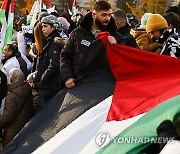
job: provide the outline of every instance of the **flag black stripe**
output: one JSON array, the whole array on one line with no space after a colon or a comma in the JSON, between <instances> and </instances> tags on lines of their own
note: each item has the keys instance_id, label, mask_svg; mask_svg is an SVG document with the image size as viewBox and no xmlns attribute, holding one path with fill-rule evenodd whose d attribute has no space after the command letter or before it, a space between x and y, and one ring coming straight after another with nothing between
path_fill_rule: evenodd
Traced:
<instances>
[{"instance_id":1,"label":"flag black stripe","mask_svg":"<svg viewBox=\"0 0 180 154\"><path fill-rule=\"evenodd\" d=\"M11 0L8 0L7 7L6 6L5 12L6 22L8 22L8 17L10 8Z\"/></svg>"}]
</instances>

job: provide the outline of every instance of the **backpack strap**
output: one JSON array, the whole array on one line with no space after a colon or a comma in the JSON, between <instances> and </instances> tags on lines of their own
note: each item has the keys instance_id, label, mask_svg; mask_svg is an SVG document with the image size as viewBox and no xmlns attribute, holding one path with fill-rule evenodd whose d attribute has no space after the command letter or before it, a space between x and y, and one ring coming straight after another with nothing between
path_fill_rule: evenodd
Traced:
<instances>
[{"instance_id":1,"label":"backpack strap","mask_svg":"<svg viewBox=\"0 0 180 154\"><path fill-rule=\"evenodd\" d=\"M16 58L18 61L20 65L20 68L24 74L24 75L25 81L28 75L27 63L25 61L22 57L16 57Z\"/></svg>"}]
</instances>

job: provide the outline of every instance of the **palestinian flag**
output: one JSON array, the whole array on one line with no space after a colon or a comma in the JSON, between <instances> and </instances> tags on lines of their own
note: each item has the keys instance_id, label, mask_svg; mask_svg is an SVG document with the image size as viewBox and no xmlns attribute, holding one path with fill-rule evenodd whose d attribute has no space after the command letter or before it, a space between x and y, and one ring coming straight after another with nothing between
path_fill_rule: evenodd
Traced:
<instances>
[{"instance_id":1,"label":"palestinian flag","mask_svg":"<svg viewBox=\"0 0 180 154\"><path fill-rule=\"evenodd\" d=\"M155 54L121 45L110 45L107 41L107 34L99 35L100 39L95 40L91 45L96 47L96 51L92 50L93 53L91 58L95 60L88 63L91 65L86 67L94 74L87 74L87 78L82 78L77 82L75 87L71 89L64 89L56 96L52 99L50 103L46 106L36 115L33 118L12 142L6 146L2 153L51 153L55 154L64 153L68 154L77 153L118 153L137 153L151 144L151 141L157 136L156 129L159 124L166 119L173 121L180 109L180 97L178 96L180 92L180 71L179 67L180 63L179 59ZM116 82L105 81L108 76L102 68L101 62L107 57L108 61ZM106 55L100 54L98 49L106 47ZM100 65L100 69L94 73L94 70ZM98 82L97 78L98 76L102 77ZM124 139L131 138L125 142Z\"/></svg>"},{"instance_id":2,"label":"palestinian flag","mask_svg":"<svg viewBox=\"0 0 180 154\"><path fill-rule=\"evenodd\" d=\"M159 143L163 140L158 141L156 130L159 124L164 120L168 119L173 121L176 113L180 112L180 96L177 96L164 102L148 112L125 120L117 121L106 121L107 115L111 105L112 97L107 98L107 99L89 110L84 114L74 121L64 129L38 149L32 154L46 153L50 153L57 154L62 153L69 154L73 153L78 154L91 154L95 153L100 154L134 154L138 153L142 150L148 146L153 143ZM167 142L169 138L165 138Z\"/></svg>"},{"instance_id":3,"label":"palestinian flag","mask_svg":"<svg viewBox=\"0 0 180 154\"><path fill-rule=\"evenodd\" d=\"M43 3L47 3L50 7L51 9L53 6L53 2L52 4L51 0L42 0Z\"/></svg>"},{"instance_id":4,"label":"palestinian flag","mask_svg":"<svg viewBox=\"0 0 180 154\"><path fill-rule=\"evenodd\" d=\"M75 15L77 12L78 11L76 7L77 7L77 5L76 0L73 0L72 9L71 8L72 15Z\"/></svg>"},{"instance_id":5,"label":"palestinian flag","mask_svg":"<svg viewBox=\"0 0 180 154\"><path fill-rule=\"evenodd\" d=\"M12 38L13 27L14 11L14 0L4 0L4 2L0 11L0 22L2 23L2 27L0 35L0 53L2 56L2 51L4 47L6 44L11 42Z\"/></svg>"}]
</instances>

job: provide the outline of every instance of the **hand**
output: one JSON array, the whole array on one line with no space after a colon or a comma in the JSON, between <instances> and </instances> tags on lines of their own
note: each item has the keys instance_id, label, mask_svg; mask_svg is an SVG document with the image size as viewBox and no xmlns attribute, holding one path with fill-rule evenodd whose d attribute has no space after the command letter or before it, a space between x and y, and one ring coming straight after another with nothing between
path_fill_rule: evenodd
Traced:
<instances>
[{"instance_id":1,"label":"hand","mask_svg":"<svg viewBox=\"0 0 180 154\"><path fill-rule=\"evenodd\" d=\"M74 81L76 80L74 78L70 78L66 80L65 84L67 88L73 88L75 85Z\"/></svg>"},{"instance_id":2,"label":"hand","mask_svg":"<svg viewBox=\"0 0 180 154\"><path fill-rule=\"evenodd\" d=\"M111 44L117 44L117 43L116 39L112 36L108 36L108 42Z\"/></svg>"}]
</instances>

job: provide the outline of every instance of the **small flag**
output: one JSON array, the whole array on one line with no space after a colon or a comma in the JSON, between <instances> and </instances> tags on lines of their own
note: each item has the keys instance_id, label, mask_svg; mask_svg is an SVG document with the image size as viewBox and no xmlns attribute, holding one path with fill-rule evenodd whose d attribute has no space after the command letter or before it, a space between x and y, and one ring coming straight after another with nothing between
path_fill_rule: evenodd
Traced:
<instances>
[{"instance_id":1,"label":"small flag","mask_svg":"<svg viewBox=\"0 0 180 154\"><path fill-rule=\"evenodd\" d=\"M76 14L78 10L77 9L77 5L76 0L74 0L72 6L72 11L71 9L72 15Z\"/></svg>"},{"instance_id":2,"label":"small flag","mask_svg":"<svg viewBox=\"0 0 180 154\"><path fill-rule=\"evenodd\" d=\"M38 1L35 1L28 16L27 17L27 25L29 22L31 26L35 26L34 25L36 21L36 15L40 10L40 5Z\"/></svg>"}]
</instances>

